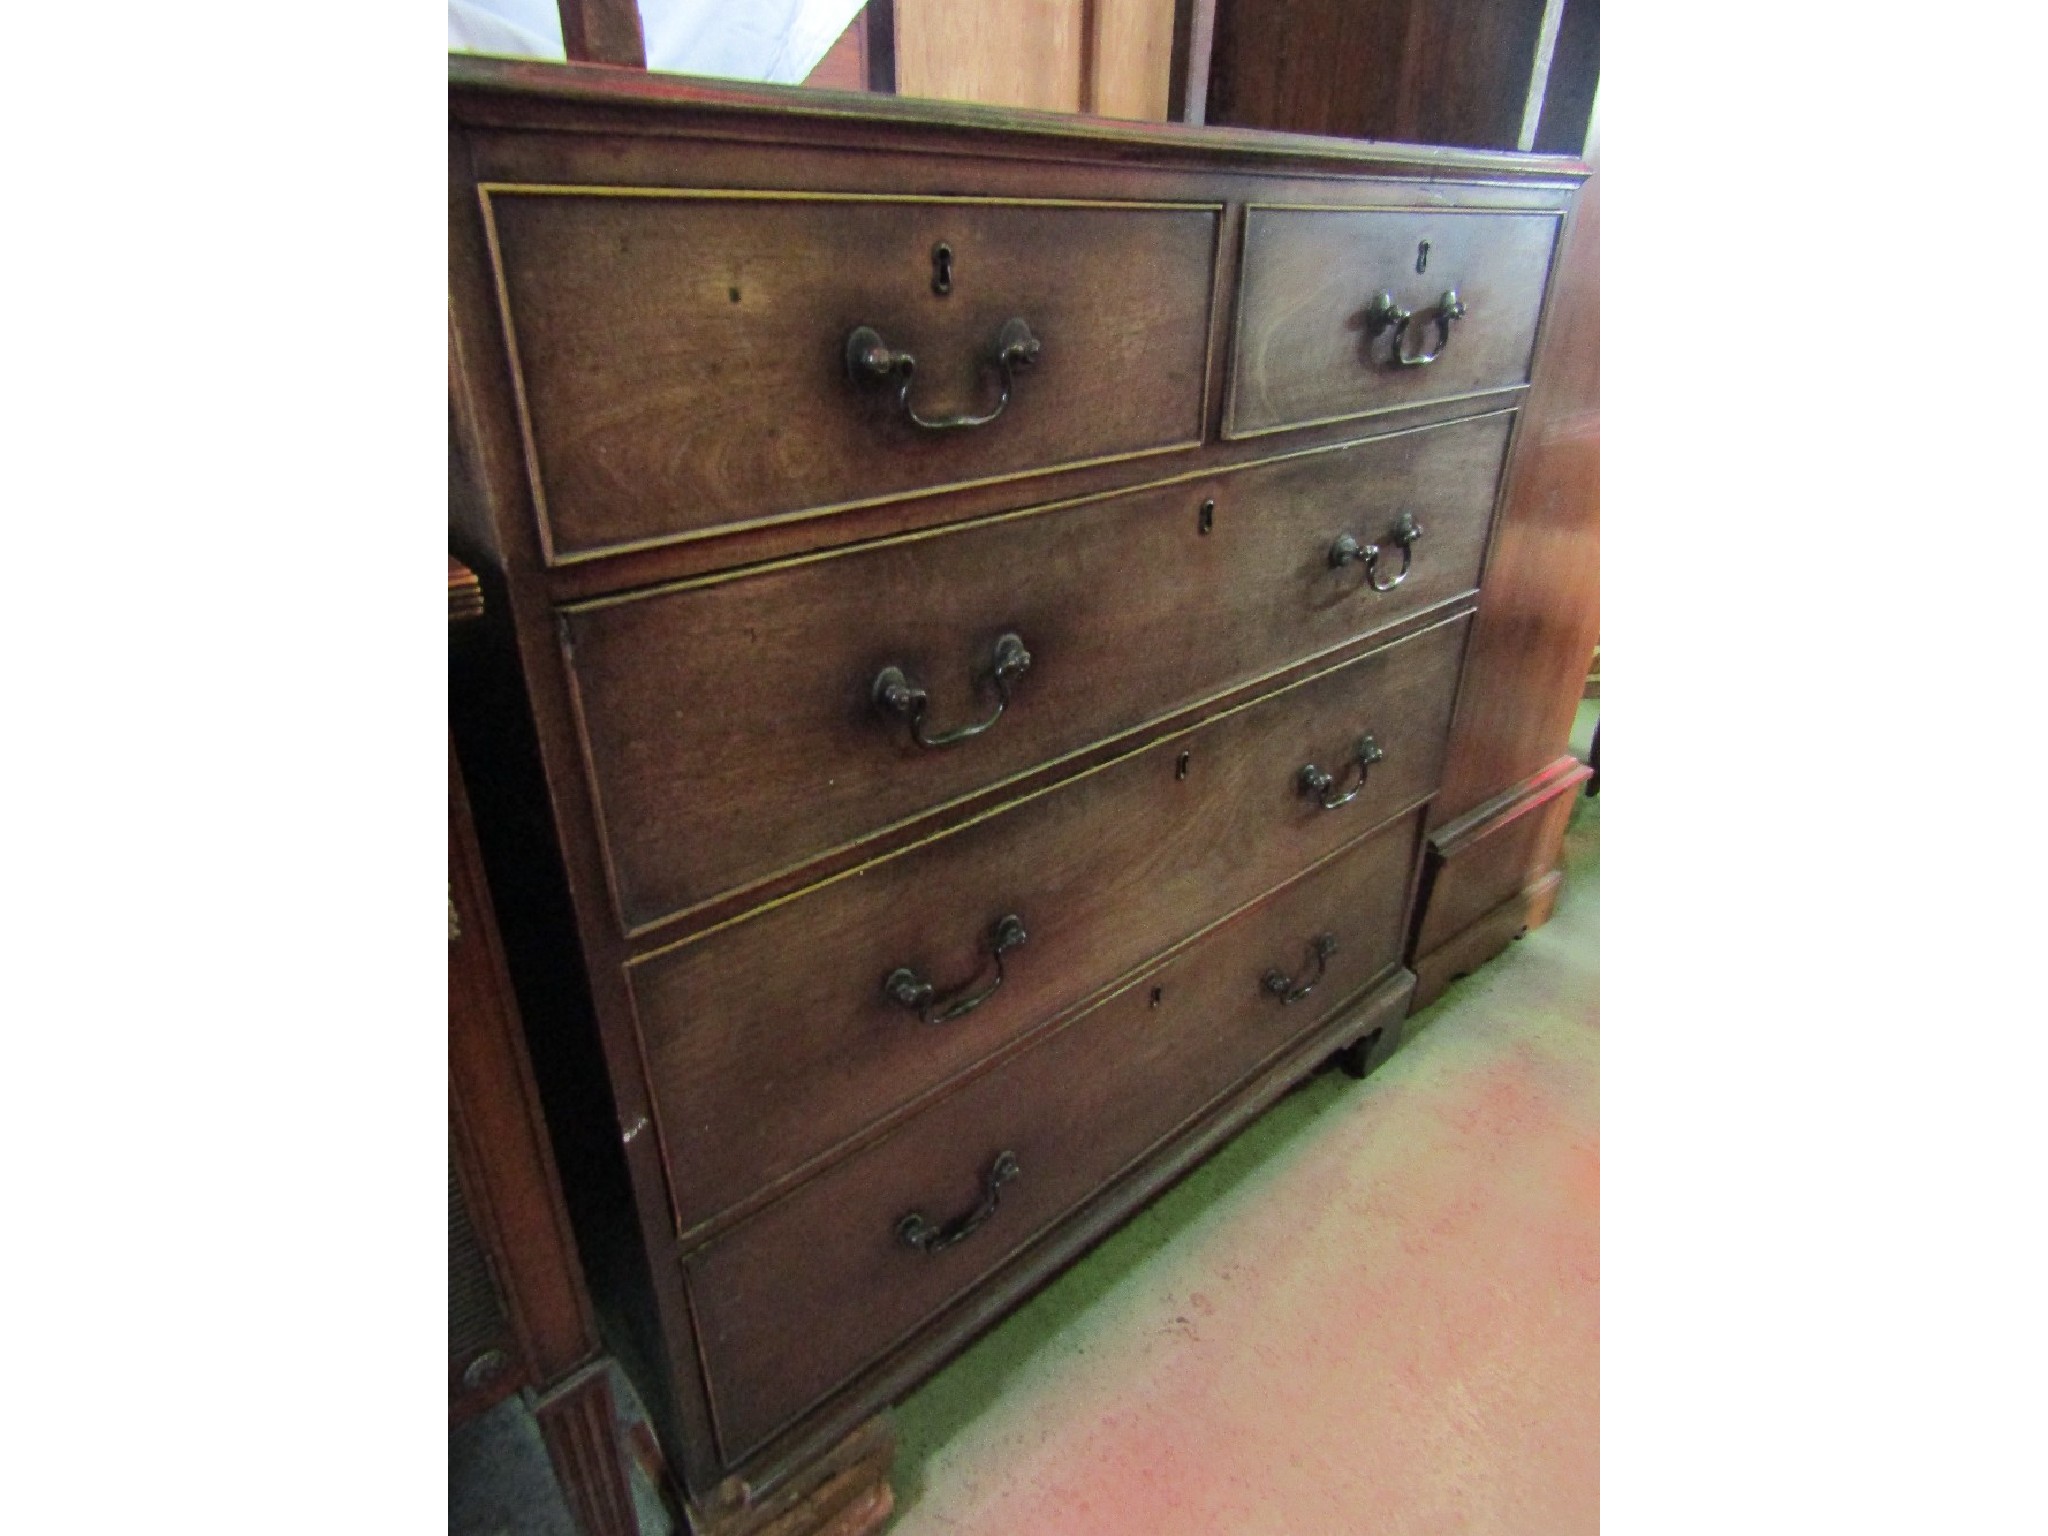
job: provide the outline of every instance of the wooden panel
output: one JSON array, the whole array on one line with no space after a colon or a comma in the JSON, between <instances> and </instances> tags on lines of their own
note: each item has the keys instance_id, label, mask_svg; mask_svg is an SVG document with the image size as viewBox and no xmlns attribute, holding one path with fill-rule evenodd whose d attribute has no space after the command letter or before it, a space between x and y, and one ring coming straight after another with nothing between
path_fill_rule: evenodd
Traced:
<instances>
[{"instance_id":1,"label":"wooden panel","mask_svg":"<svg viewBox=\"0 0 2048 1536\"><path fill-rule=\"evenodd\" d=\"M1466 819L1438 829L1432 836L1422 913L1414 951L1422 957L1449 941L1499 903L1533 885L1556 868L1563 836L1579 791L1590 776L1590 770L1568 755Z\"/></svg>"},{"instance_id":2,"label":"wooden panel","mask_svg":"<svg viewBox=\"0 0 2048 1536\"><path fill-rule=\"evenodd\" d=\"M743 1455L1005 1259L1285 1046L1395 965L1416 822L1395 824L1203 941L1032 1049L968 1085L860 1156L845 1162L687 1262L722 1448L729 1460ZM898 1239L897 1221L915 1209L936 1223L975 1207L998 1152L1013 1152L1019 1170L984 1229L943 1254L918 1253ZM1287 1007L1261 985L1269 969L1306 980L1305 951L1318 934L1337 942L1313 997Z\"/></svg>"},{"instance_id":3,"label":"wooden panel","mask_svg":"<svg viewBox=\"0 0 2048 1536\"><path fill-rule=\"evenodd\" d=\"M896 0L897 90L903 96L937 98L1069 112L1080 111L1085 0Z\"/></svg>"},{"instance_id":4,"label":"wooden panel","mask_svg":"<svg viewBox=\"0 0 2048 1536\"><path fill-rule=\"evenodd\" d=\"M1476 587L1511 416L1493 415L1124 497L991 522L568 613L565 635L623 923L634 932L878 830L1420 612ZM1004 714L981 738L935 751L913 745L905 722L873 707L872 680L890 664L930 691L933 729L986 717L996 697L985 679L999 635L1017 633L1033 657ZM1328 552L1339 533L1384 543L1404 511L1422 524L1411 574L1390 593L1373 592L1359 566L1332 570ZM1377 579L1390 581L1400 558L1389 543ZM1203 502L1214 502L1210 532L1200 532Z\"/></svg>"},{"instance_id":5,"label":"wooden panel","mask_svg":"<svg viewBox=\"0 0 2048 1536\"><path fill-rule=\"evenodd\" d=\"M1415 0L1217 0L1206 102L1206 123L1391 140L1408 138L1399 131L1402 59Z\"/></svg>"},{"instance_id":6,"label":"wooden panel","mask_svg":"<svg viewBox=\"0 0 2048 1536\"><path fill-rule=\"evenodd\" d=\"M1454 731L1451 764L1434 820L1438 824L1463 815L1564 755L1598 632L1599 532L1599 257L1598 176L1582 192L1560 249L1559 270L1520 433L1504 487L1499 529Z\"/></svg>"},{"instance_id":7,"label":"wooden panel","mask_svg":"<svg viewBox=\"0 0 2048 1536\"><path fill-rule=\"evenodd\" d=\"M637 0L557 0L566 57L570 60L643 69L647 66L641 17Z\"/></svg>"},{"instance_id":8,"label":"wooden panel","mask_svg":"<svg viewBox=\"0 0 2048 1536\"><path fill-rule=\"evenodd\" d=\"M1169 82L1168 116L1171 120L1197 126L1206 123L1209 85L1218 0L1174 0L1174 27Z\"/></svg>"},{"instance_id":9,"label":"wooden panel","mask_svg":"<svg viewBox=\"0 0 2048 1536\"><path fill-rule=\"evenodd\" d=\"M1432 399L1458 398L1526 381L1558 222L1552 215L1256 208L1247 211L1226 434L1235 438L1288 426L1360 416ZM1373 323L1371 304L1382 291L1414 316L1404 336ZM1453 290L1466 308L1445 338L1435 317L1445 293ZM1417 367L1395 361L1396 346L1408 357L1436 357Z\"/></svg>"},{"instance_id":10,"label":"wooden panel","mask_svg":"<svg viewBox=\"0 0 2048 1536\"><path fill-rule=\"evenodd\" d=\"M1462 618L1385 649L915 849L632 966L632 984L680 1221L686 1230L794 1169L1384 819L1433 790L1466 626ZM975 1012L934 1026L884 996L883 978L905 965L946 993L982 988L993 978L989 936L998 919L1015 914L1029 938L1006 958L1003 985ZM1301 791L1300 770L1311 762L1354 786L1357 742L1369 731L1384 753L1353 802L1326 811Z\"/></svg>"},{"instance_id":11,"label":"wooden panel","mask_svg":"<svg viewBox=\"0 0 2048 1536\"><path fill-rule=\"evenodd\" d=\"M488 199L545 523L556 558L897 494L1183 445L1200 439L1217 213L1212 209L719 194L615 195L544 189L496 189ZM993 409L995 339L1010 318L1023 317L1042 346L1003 414L984 428L929 433L905 422L890 387L856 387L844 361L847 337L862 324L919 359L910 402L927 417ZM951 247L950 292L935 292L934 248Z\"/></svg>"},{"instance_id":12,"label":"wooden panel","mask_svg":"<svg viewBox=\"0 0 2048 1536\"><path fill-rule=\"evenodd\" d=\"M1547 0L1227 0L1217 8L1206 121L1353 137L1509 149L1517 146Z\"/></svg>"},{"instance_id":13,"label":"wooden panel","mask_svg":"<svg viewBox=\"0 0 2048 1536\"><path fill-rule=\"evenodd\" d=\"M1174 0L1094 0L1089 7L1093 27L1087 79L1091 89L1084 99L1084 109L1104 117L1165 121L1168 115L1168 94L1175 15Z\"/></svg>"}]
</instances>

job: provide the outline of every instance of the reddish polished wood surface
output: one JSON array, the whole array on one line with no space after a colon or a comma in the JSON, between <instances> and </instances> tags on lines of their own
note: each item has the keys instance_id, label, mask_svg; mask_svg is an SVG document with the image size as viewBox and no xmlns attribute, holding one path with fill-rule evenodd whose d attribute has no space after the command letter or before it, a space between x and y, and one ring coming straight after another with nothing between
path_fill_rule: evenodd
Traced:
<instances>
[{"instance_id":1,"label":"reddish polished wood surface","mask_svg":"<svg viewBox=\"0 0 2048 1536\"><path fill-rule=\"evenodd\" d=\"M964 482L1193 444L1200 439L1218 209L745 197L687 194L602 195L600 191L491 190L487 201L551 546L560 557ZM983 425L933 432L909 421L893 384L862 385L848 376L846 341L862 325L917 360L907 405L925 420L1000 413ZM1041 346L1002 406L995 343L1009 320L1022 319ZM941 294L935 250L951 252Z\"/></svg>"},{"instance_id":2,"label":"reddish polished wood surface","mask_svg":"<svg viewBox=\"0 0 2048 1536\"><path fill-rule=\"evenodd\" d=\"M1248 207L1308 203L1553 224L1578 175L1570 161L1080 120L481 61L454 63L449 237L456 529L504 593L501 670L525 715L492 765L520 782L501 798L531 857L512 877L564 875L553 934L527 924L536 978L586 977L601 1059L574 1128L624 1167L614 1188L592 1174L590 1230L629 1233L642 1252L613 1297L650 1374L648 1396L698 1517L746 1520L817 1476L846 1434L1335 1049L1364 1069L1392 1047L1414 978L1390 963L1413 901L1414 858L1375 867L1341 917L1383 913L1394 938L1341 946L1331 970L1370 959L1386 978L1336 1013L1197 987L1218 1009L1177 1045L1190 1059L1102 1088L1022 1067L1119 978L1202 961L1232 903L1278 906L1307 861L1429 796L1455 658L1423 663L1437 637L1402 642L1388 685L1435 701L1411 716L1432 745L1388 754L1350 807L1309 811L1298 786L1303 761L1333 769L1369 722L1291 708L1365 647L1460 615L1479 575L1507 417L1520 386L1444 402L1424 393L1361 426L1308 426L1232 443L1221 437ZM768 442L765 397L736 389L770 339L801 337L820 410L844 378L821 359L862 316L819 303L820 289L880 274L916 313L943 313L926 242L846 246L831 210L1015 213L1011 269L1024 287L1068 266L1091 290L1060 298L1109 326L1179 337L1180 311L1107 301L1086 256L1144 257L1130 230L1157 203L1195 205L1212 245L1191 303L1201 346L1185 443L1157 456L1075 465L1090 436L1146 417L1181 390L1110 370L1101 410L1018 386L1010 408L928 476L908 459L821 449L760 470L739 461ZM877 1299L821 1245L755 1237L838 1181L865 1167L999 1077L1014 1085L1001 1110L1077 1160L993 1268L903 1302ZM479 185L612 188L588 203L804 209L761 242L762 285L713 259L749 248L737 215L707 244L700 207L651 253L631 217L580 214L500 248L515 276L508 333ZM971 662L1004 626L1020 628L1035 660L993 731L935 756L871 730L871 674L888 662L919 669L941 727L965 718ZM869 1029L887 970L913 965L942 987L971 974L1005 898L1037 881L1003 991L949 1028L904 1017L894 1037ZM1336 533L1383 544L1404 512L1425 528L1408 581L1383 595L1328 558ZM1107 821L1058 821L1129 764L1152 779ZM901 1191L943 1222L977 1170L948 1161L943 1182ZM534 416L571 423L529 457L518 388L553 371ZM1314 930L1290 923L1258 966L1301 971ZM591 276L624 260L656 279L645 297L619 296ZM718 335L729 374L661 371ZM1313 831L1237 813L1256 787ZM1079 201L1106 234L1064 244L1053 237ZM995 856L953 859L1008 825L1035 828ZM776 1289L790 1262L820 1269L803 1298ZM1136 1160L1108 1143L1160 1114ZM568 1039L581 1015L565 996L543 1034ZM684 377L691 409L663 419L659 395ZM750 199L639 197L679 189L772 194ZM1073 1092L1106 1095L1071 1126L1060 1107ZM1420 457L1457 442L1470 474ZM1267 1039L1272 1010L1316 1016ZM834 781L879 745L854 794ZM1248 788L1207 808L1208 776ZM1310 577L1331 587L1323 606L1293 596ZM622 923L613 870L631 867ZM1143 279L1180 289L1173 261ZM565 548L542 541L545 504ZM1153 342L1113 336L1112 357Z\"/></svg>"},{"instance_id":3,"label":"reddish polished wood surface","mask_svg":"<svg viewBox=\"0 0 2048 1536\"><path fill-rule=\"evenodd\" d=\"M929 537L859 547L836 556L569 611L562 623L623 924L634 932L879 830L1333 649L1476 589L1512 416L1496 416ZM998 637L1016 633L1032 658L999 719L981 736L940 750L917 747L903 718L875 708L872 683L891 664L929 691L933 730L990 719L998 697L988 678ZM1341 534L1387 546L1372 579L1392 583L1404 561L1390 539L1403 513L1421 523L1408 575L1392 591L1376 592L1359 563L1333 569L1329 552Z\"/></svg>"},{"instance_id":4,"label":"reddish polished wood surface","mask_svg":"<svg viewBox=\"0 0 2048 1536\"><path fill-rule=\"evenodd\" d=\"M1253 207L1246 214L1242 282L1225 435L1235 437L1518 385L1526 381L1557 225L1554 217L1437 211L1424 213ZM1403 332L1373 324L1372 305L1383 292L1412 317ZM1450 292L1466 307L1445 333L1437 316ZM1411 358L1434 357L1433 363L1402 364L1396 349Z\"/></svg>"},{"instance_id":5,"label":"reddish polished wood surface","mask_svg":"<svg viewBox=\"0 0 2048 1536\"><path fill-rule=\"evenodd\" d=\"M1217 0L1205 103L1208 122L1407 142L1511 149L1531 146L1531 106L1556 105L1553 135L1533 142L1577 146L1583 139L1589 104L1588 75L1597 76L1598 0ZM1545 53L1546 34L1560 41Z\"/></svg>"},{"instance_id":6,"label":"reddish polished wood surface","mask_svg":"<svg viewBox=\"0 0 2048 1536\"><path fill-rule=\"evenodd\" d=\"M682 1228L689 1229L886 1116L1144 961L1433 791L1467 625L1457 619L887 860L632 967L633 991ZM884 976L905 965L946 992L990 981L990 929L1010 913L1022 919L1028 941L1005 957L1003 986L969 1016L929 1025L883 995ZM1357 798L1326 810L1299 783L1310 763L1333 774L1332 801L1356 786ZM1360 774L1356 745L1369 733L1385 756Z\"/></svg>"},{"instance_id":7,"label":"reddish polished wood surface","mask_svg":"<svg viewBox=\"0 0 2048 1536\"><path fill-rule=\"evenodd\" d=\"M1597 175L1589 181L1570 220L1528 404L1506 481L1496 540L1459 707L1443 792L1431 816L1435 825L1451 820L1563 756L1599 632L1599 211ZM1597 161L1597 137L1588 154Z\"/></svg>"},{"instance_id":8,"label":"reddish polished wood surface","mask_svg":"<svg viewBox=\"0 0 2048 1536\"><path fill-rule=\"evenodd\" d=\"M1017 1250L1019 1246L1340 1006L1388 974L1398 962L1407 889L1420 823L1410 817L1323 866L1015 1059L996 1069L688 1261L690 1292L700 1322L720 1439L729 1456L742 1455ZM942 1253L919 1253L897 1236L897 1220L915 1209L938 1221L977 1207L991 1162L1008 1150L1021 1168L984 1227ZM1305 954L1320 935L1337 941L1315 992L1286 1005L1263 984L1270 970L1305 984L1316 970Z\"/></svg>"}]
</instances>

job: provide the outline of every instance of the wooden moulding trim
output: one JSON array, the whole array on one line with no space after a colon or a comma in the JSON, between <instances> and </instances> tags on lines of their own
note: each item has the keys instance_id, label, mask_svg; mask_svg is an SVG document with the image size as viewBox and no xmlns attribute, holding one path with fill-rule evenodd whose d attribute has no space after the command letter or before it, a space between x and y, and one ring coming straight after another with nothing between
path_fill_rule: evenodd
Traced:
<instances>
[{"instance_id":1,"label":"wooden moulding trim","mask_svg":"<svg viewBox=\"0 0 2048 1536\"><path fill-rule=\"evenodd\" d=\"M1392 431L1201 468L1024 507L907 531L560 604L557 609L564 614L579 614L628 603L761 576L825 560L906 545L1172 487L1388 442L1404 436L1483 421L1513 413L1520 406L1512 405L1401 428Z\"/></svg>"},{"instance_id":2,"label":"wooden moulding trim","mask_svg":"<svg viewBox=\"0 0 2048 1536\"><path fill-rule=\"evenodd\" d=\"M1179 1180L1344 1045L1378 1027L1398 1029L1409 1010L1416 977L1396 962L1251 1069L1232 1087L1186 1117L1178 1127L1105 1180L1102 1188L1025 1244L991 1273L930 1315L871 1364L760 1445L727 1457L731 1466L760 1468L754 1479L765 1492L800 1470L849 1426L872 1412L871 1403L893 1400L946 1363L988 1327Z\"/></svg>"},{"instance_id":3,"label":"wooden moulding trim","mask_svg":"<svg viewBox=\"0 0 2048 1536\"><path fill-rule=\"evenodd\" d=\"M629 976L632 968L932 844L1161 747L1174 738L1191 733L1296 690L1435 629L1466 621L1474 611L1472 591L1454 596L1427 612L1438 616L1411 629L1395 626L1367 637L1354 637L1253 681L1029 769L996 784L943 803L807 859L795 869L818 862L984 798L1018 782L1087 757L1114 743L1135 742L1123 750L961 818L932 832L672 940L635 953L625 962ZM725 893L629 931L626 938L634 941L658 929L667 928L735 893ZM1341 654L1340 658L1264 692L1255 691L1292 668ZM752 883L755 888L793 873L793 869L771 873ZM1198 714L1220 698L1234 700L1206 715ZM1381 642L1353 651L1363 638Z\"/></svg>"},{"instance_id":4,"label":"wooden moulding trim","mask_svg":"<svg viewBox=\"0 0 2048 1536\"><path fill-rule=\"evenodd\" d=\"M1021 1033L835 1143L816 1152L765 1185L687 1228L677 1223L678 1256L685 1259L835 1165L861 1153L934 1104L1038 1046L1147 979L1226 926L1241 919L1334 862L1357 853L1368 843L1391 834L1429 803L1429 794L1416 798L1282 880L1079 997L1053 1010ZM659 1128L658 1099L649 1076L645 1082L651 1117ZM640 1028L636 1007L634 1021L636 1033Z\"/></svg>"},{"instance_id":5,"label":"wooden moulding trim","mask_svg":"<svg viewBox=\"0 0 2048 1536\"><path fill-rule=\"evenodd\" d=\"M954 486L930 495L918 493L821 517L802 517L771 526L726 527L713 538L666 539L643 547L615 547L598 556L555 563L542 573L549 602L559 610L572 611L721 579L757 574L809 559L854 552L910 538L958 531L1005 518L1028 516L1118 496L1195 483L1265 465L1520 410L1529 387L1523 383L1466 400L1440 399L1399 407L1325 441L1316 425L1278 429L1304 441L1300 447L1221 438L1172 450L1177 454L1203 453L1196 466L1134 480L1103 479L1114 463L1070 465L1031 474L1041 485L1019 487L1051 498L1023 504L991 494L1000 484ZM790 530L805 542L765 553L745 553L765 536L772 540ZM887 524L876 531L859 531L870 516ZM1061 491L1070 482L1090 489ZM964 498L967 511L951 504Z\"/></svg>"},{"instance_id":6,"label":"wooden moulding trim","mask_svg":"<svg viewBox=\"0 0 2048 1536\"><path fill-rule=\"evenodd\" d=\"M1592 769L1575 757L1567 755L1431 833L1429 840L1439 859L1452 860L1473 843L1583 783L1592 776Z\"/></svg>"},{"instance_id":7,"label":"wooden moulding trim","mask_svg":"<svg viewBox=\"0 0 2048 1536\"><path fill-rule=\"evenodd\" d=\"M938 195L883 192L809 192L768 189L659 187L493 182L476 183L494 287L510 370L513 397L544 562L555 568L841 514L850 511L983 488L1199 448L1204 443L1220 287L1216 280L1226 207L1222 202ZM1210 214L1212 231L1201 395L1190 436L1101 456L1036 465L1003 474L794 509L642 538L558 550L527 389L493 199L497 196L576 197L733 202L891 204L1047 208Z\"/></svg>"},{"instance_id":8,"label":"wooden moulding trim","mask_svg":"<svg viewBox=\"0 0 2048 1536\"><path fill-rule=\"evenodd\" d=\"M598 107L671 109L672 117L689 111L706 118L767 118L992 133L1055 144L1094 145L1113 155L1134 149L1181 152L1211 163L1237 161L1258 167L1297 161L1403 172L1474 173L1578 182L1591 173L1584 162L1573 156L1402 144L1246 129L1131 122L1025 109L791 87L713 82L680 75L450 53L451 120L490 126L486 105L493 96L508 94Z\"/></svg>"}]
</instances>

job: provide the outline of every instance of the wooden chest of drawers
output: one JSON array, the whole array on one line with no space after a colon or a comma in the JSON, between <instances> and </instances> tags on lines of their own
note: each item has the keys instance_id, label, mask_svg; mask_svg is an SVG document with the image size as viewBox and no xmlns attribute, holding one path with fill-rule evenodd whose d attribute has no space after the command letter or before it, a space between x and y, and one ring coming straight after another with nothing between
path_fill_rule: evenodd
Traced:
<instances>
[{"instance_id":1,"label":"wooden chest of drawers","mask_svg":"<svg viewBox=\"0 0 2048 1536\"><path fill-rule=\"evenodd\" d=\"M451 304L454 539L497 587L513 725L497 758L540 909L561 870L564 972L586 977L605 1095L551 1101L557 1135L624 1159L614 1206L595 1155L577 1202L586 1249L624 1235L639 1251L617 1304L696 1517L707 1529L854 1528L886 1511L886 1440L862 1422L1335 1050L1360 1074L1396 1046L1414 979L1402 966L1418 865L1559 228L1581 170L1570 160L1170 129L698 84L594 69L452 59ZM575 1008L545 1022L573 1056Z\"/></svg>"}]
</instances>

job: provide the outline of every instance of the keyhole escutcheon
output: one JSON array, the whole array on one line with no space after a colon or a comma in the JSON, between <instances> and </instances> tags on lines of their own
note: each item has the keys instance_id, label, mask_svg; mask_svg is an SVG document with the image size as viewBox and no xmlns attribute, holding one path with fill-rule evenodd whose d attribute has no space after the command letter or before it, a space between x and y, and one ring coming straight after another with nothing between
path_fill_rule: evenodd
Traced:
<instances>
[{"instance_id":1,"label":"keyhole escutcheon","mask_svg":"<svg viewBox=\"0 0 2048 1536\"><path fill-rule=\"evenodd\" d=\"M933 247L932 257L933 269L932 286L935 293L942 296L951 293L953 277L953 251L948 243L940 242Z\"/></svg>"}]
</instances>

